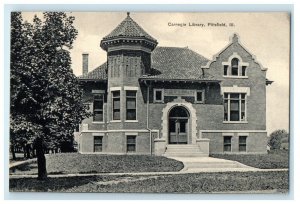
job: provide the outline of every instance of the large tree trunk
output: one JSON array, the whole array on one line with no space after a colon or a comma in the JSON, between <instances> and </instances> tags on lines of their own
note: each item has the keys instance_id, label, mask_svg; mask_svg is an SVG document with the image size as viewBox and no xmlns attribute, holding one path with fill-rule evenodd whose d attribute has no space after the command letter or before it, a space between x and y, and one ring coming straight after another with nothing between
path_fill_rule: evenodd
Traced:
<instances>
[{"instance_id":1,"label":"large tree trunk","mask_svg":"<svg viewBox=\"0 0 300 204\"><path fill-rule=\"evenodd\" d=\"M23 147L24 158L25 160L27 155L26 154L26 144L24 144Z\"/></svg>"},{"instance_id":2,"label":"large tree trunk","mask_svg":"<svg viewBox=\"0 0 300 204\"><path fill-rule=\"evenodd\" d=\"M30 144L26 144L26 158L29 159L31 158L30 152L31 148Z\"/></svg>"},{"instance_id":3,"label":"large tree trunk","mask_svg":"<svg viewBox=\"0 0 300 204\"><path fill-rule=\"evenodd\" d=\"M39 137L36 140L36 146L35 144L37 160L38 168L38 180L43 180L47 178L46 161L44 151L43 139Z\"/></svg>"},{"instance_id":4,"label":"large tree trunk","mask_svg":"<svg viewBox=\"0 0 300 204\"><path fill-rule=\"evenodd\" d=\"M32 157L35 158L36 156L35 152L35 148L32 148Z\"/></svg>"},{"instance_id":5,"label":"large tree trunk","mask_svg":"<svg viewBox=\"0 0 300 204\"><path fill-rule=\"evenodd\" d=\"M15 148L13 144L11 144L10 149L11 149L12 159L15 160L16 160Z\"/></svg>"}]
</instances>

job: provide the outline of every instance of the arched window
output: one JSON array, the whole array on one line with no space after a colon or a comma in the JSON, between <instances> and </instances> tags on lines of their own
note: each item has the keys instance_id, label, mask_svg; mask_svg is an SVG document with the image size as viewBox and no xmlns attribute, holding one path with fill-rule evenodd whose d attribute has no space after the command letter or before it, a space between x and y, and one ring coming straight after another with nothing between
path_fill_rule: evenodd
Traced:
<instances>
[{"instance_id":1,"label":"arched window","mask_svg":"<svg viewBox=\"0 0 300 204\"><path fill-rule=\"evenodd\" d=\"M238 76L239 60L237 58L233 58L231 61L231 75L236 76Z\"/></svg>"},{"instance_id":2,"label":"arched window","mask_svg":"<svg viewBox=\"0 0 300 204\"><path fill-rule=\"evenodd\" d=\"M178 106L176 107L175 107L170 111L169 116L170 117L176 118L180 118L189 117L188 111L183 107L179 106Z\"/></svg>"}]
</instances>

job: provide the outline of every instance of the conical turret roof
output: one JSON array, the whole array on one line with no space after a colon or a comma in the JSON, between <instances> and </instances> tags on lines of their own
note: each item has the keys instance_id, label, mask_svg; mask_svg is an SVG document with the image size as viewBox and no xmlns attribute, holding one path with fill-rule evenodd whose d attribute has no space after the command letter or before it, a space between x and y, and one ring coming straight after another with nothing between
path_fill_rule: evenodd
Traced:
<instances>
[{"instance_id":1,"label":"conical turret roof","mask_svg":"<svg viewBox=\"0 0 300 204\"><path fill-rule=\"evenodd\" d=\"M130 17L129 12L128 12L126 17L112 32L104 37L103 40L107 40L122 37L132 37L145 38L151 41L156 42L158 41L150 35L140 26Z\"/></svg>"}]
</instances>

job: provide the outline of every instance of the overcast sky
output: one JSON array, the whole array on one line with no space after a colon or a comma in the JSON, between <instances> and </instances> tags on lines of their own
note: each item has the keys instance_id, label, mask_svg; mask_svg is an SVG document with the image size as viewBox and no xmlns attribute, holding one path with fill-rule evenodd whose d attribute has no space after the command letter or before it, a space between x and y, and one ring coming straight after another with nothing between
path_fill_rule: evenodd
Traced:
<instances>
[{"instance_id":1,"label":"overcast sky","mask_svg":"<svg viewBox=\"0 0 300 204\"><path fill-rule=\"evenodd\" d=\"M229 43L229 39L235 31L239 34L241 43L251 52L264 67L268 68L267 74L267 78L274 81L272 85L267 87L267 131L269 133L277 129L284 129L288 130L289 124L289 67L290 45L290 21L288 13L274 13L270 12L262 13L141 13L133 12L130 15L144 30L158 41L158 46L187 47L210 59ZM99 46L102 38L113 30L126 16L126 12L118 13L72 12L71 15L75 16L75 26L78 30L78 35L71 52L72 62L72 67L76 76L82 75L82 52L89 52L89 72L106 61L106 53ZM204 27L174 26L170 26L169 23L201 23L207 25ZM235 26L219 27L209 27L206 23L233 23ZM32 18L33 13L23 13L23 17L28 20Z\"/></svg>"}]
</instances>

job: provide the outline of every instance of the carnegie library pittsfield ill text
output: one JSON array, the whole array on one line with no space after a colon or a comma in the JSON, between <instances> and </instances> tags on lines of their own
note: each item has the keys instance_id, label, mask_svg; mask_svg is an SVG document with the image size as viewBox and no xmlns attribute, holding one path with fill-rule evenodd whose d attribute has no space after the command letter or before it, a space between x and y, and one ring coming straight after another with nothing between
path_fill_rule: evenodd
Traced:
<instances>
[{"instance_id":1,"label":"carnegie library pittsfield ill text","mask_svg":"<svg viewBox=\"0 0 300 204\"><path fill-rule=\"evenodd\" d=\"M234 24L232 23L199 23L195 22L181 23L172 22L168 22L168 26L179 27L221 27L234 26Z\"/></svg>"}]
</instances>

